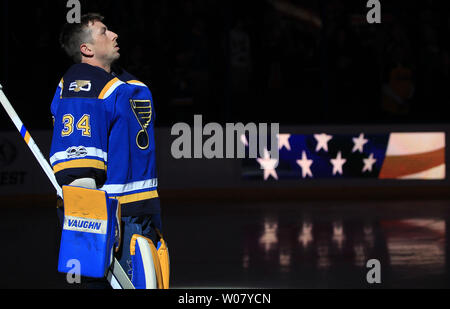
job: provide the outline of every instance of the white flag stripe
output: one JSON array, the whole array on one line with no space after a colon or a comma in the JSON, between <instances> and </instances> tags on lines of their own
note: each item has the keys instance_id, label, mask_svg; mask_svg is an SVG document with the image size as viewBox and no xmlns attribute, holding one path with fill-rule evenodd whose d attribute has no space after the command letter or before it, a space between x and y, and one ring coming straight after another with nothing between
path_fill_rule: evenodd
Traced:
<instances>
[{"instance_id":1,"label":"white flag stripe","mask_svg":"<svg viewBox=\"0 0 450 309\"><path fill-rule=\"evenodd\" d=\"M405 219L400 221L408 225L413 225L419 227L428 229L433 231L444 236L445 236L446 232L445 233L446 223L444 220L434 219Z\"/></svg>"},{"instance_id":2,"label":"white flag stripe","mask_svg":"<svg viewBox=\"0 0 450 309\"><path fill-rule=\"evenodd\" d=\"M50 162L52 165L56 162L61 160L65 160L73 158L80 158L88 156L91 157L97 157L101 159L106 162L107 162L107 153L103 151L100 149L93 147L84 147L85 150L86 148L87 153L85 155L77 157L69 157L68 154L67 150L65 151L61 151L56 153L50 158ZM84 146L77 146L79 147L83 147Z\"/></svg>"},{"instance_id":3,"label":"white flag stripe","mask_svg":"<svg viewBox=\"0 0 450 309\"><path fill-rule=\"evenodd\" d=\"M421 172L407 175L399 177L398 179L445 179L446 170L445 165L446 164L442 164L438 166Z\"/></svg>"},{"instance_id":4,"label":"white flag stripe","mask_svg":"<svg viewBox=\"0 0 450 309\"><path fill-rule=\"evenodd\" d=\"M157 187L157 178L152 178L154 179L150 179L143 181L138 181L125 184L117 184L105 185L99 189L105 191L109 194L119 194L144 189L148 189Z\"/></svg>"},{"instance_id":5,"label":"white flag stripe","mask_svg":"<svg viewBox=\"0 0 450 309\"><path fill-rule=\"evenodd\" d=\"M391 133L390 136L386 153L386 156L390 156L407 155L424 153L434 151L445 147L445 132L422 132L420 133Z\"/></svg>"}]
</instances>

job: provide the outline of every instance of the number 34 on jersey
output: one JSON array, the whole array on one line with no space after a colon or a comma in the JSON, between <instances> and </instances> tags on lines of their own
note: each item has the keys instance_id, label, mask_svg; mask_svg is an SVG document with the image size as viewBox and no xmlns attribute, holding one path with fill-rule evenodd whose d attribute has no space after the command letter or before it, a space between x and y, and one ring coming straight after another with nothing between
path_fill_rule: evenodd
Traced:
<instances>
[{"instance_id":1,"label":"number 34 on jersey","mask_svg":"<svg viewBox=\"0 0 450 309\"><path fill-rule=\"evenodd\" d=\"M74 131L74 124L76 120L75 128L76 130L81 132L82 136L87 137L91 137L90 116L89 114L84 114L80 119L76 119L73 115L69 114L65 114L62 118L63 128L61 132L61 136L63 137L67 137L71 135Z\"/></svg>"}]
</instances>

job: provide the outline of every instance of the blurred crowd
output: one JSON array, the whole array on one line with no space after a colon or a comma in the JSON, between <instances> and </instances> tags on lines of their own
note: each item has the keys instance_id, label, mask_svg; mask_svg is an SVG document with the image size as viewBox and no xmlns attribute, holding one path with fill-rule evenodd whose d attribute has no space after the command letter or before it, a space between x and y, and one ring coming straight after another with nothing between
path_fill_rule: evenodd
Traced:
<instances>
[{"instance_id":1,"label":"blurred crowd","mask_svg":"<svg viewBox=\"0 0 450 309\"><path fill-rule=\"evenodd\" d=\"M366 19L367 9L365 0L250 0L246 1L200 0L142 0L120 1L81 0L82 13L99 12L106 17L105 22L112 30L118 33L122 56L119 62L123 67L148 85L153 92L158 126L169 126L179 121L193 123L193 114L202 114L205 122L279 122L283 125L334 124L421 123L444 123L447 119L444 109L448 101L450 30L449 4L445 1L381 1L381 24L369 24ZM69 9L65 7L66 1L41 0L25 9L20 3L8 1L2 7L3 15L2 61L1 78L11 100L20 105L19 111L26 113L31 106L37 106L33 114L32 126L43 128L51 125L48 107L59 79L70 64L58 46L58 33Z\"/></svg>"}]
</instances>

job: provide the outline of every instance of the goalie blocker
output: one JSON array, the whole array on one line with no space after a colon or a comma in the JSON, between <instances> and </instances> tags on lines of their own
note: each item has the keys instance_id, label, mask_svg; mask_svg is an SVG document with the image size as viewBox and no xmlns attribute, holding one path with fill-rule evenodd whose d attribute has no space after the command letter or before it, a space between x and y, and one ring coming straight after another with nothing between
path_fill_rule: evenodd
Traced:
<instances>
[{"instance_id":1,"label":"goalie blocker","mask_svg":"<svg viewBox=\"0 0 450 309\"><path fill-rule=\"evenodd\" d=\"M104 277L113 260L113 249L118 250L120 242L120 205L116 199L110 199L105 191L71 186L63 186L64 212L64 220L58 264L58 272L68 273L71 269L69 261L75 259L79 261L81 276L96 278ZM132 273L131 280L134 286L139 289L169 288L169 273L170 265L167 245L157 229L158 238L157 249L151 240L140 235L134 233L129 246L131 258Z\"/></svg>"},{"instance_id":2,"label":"goalie blocker","mask_svg":"<svg viewBox=\"0 0 450 309\"><path fill-rule=\"evenodd\" d=\"M64 219L58 263L58 271L65 273L69 272L71 264L69 260L78 260L80 267L80 275L95 278L103 278L112 262L113 258L113 248L118 249L120 242L120 206L117 200L108 198L107 193L103 191L72 186L63 186L64 214Z\"/></svg>"}]
</instances>

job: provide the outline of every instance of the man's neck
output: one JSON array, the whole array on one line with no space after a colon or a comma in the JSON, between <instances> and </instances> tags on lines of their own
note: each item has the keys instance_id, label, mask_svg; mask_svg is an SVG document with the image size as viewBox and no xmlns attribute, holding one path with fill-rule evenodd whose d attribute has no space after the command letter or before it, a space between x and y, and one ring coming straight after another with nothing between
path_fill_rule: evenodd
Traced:
<instances>
[{"instance_id":1,"label":"man's neck","mask_svg":"<svg viewBox=\"0 0 450 309\"><path fill-rule=\"evenodd\" d=\"M90 65L99 67L105 70L106 72L111 73L111 64L106 64L102 63L96 59L90 58L83 58L82 61L82 63L85 63Z\"/></svg>"}]
</instances>

